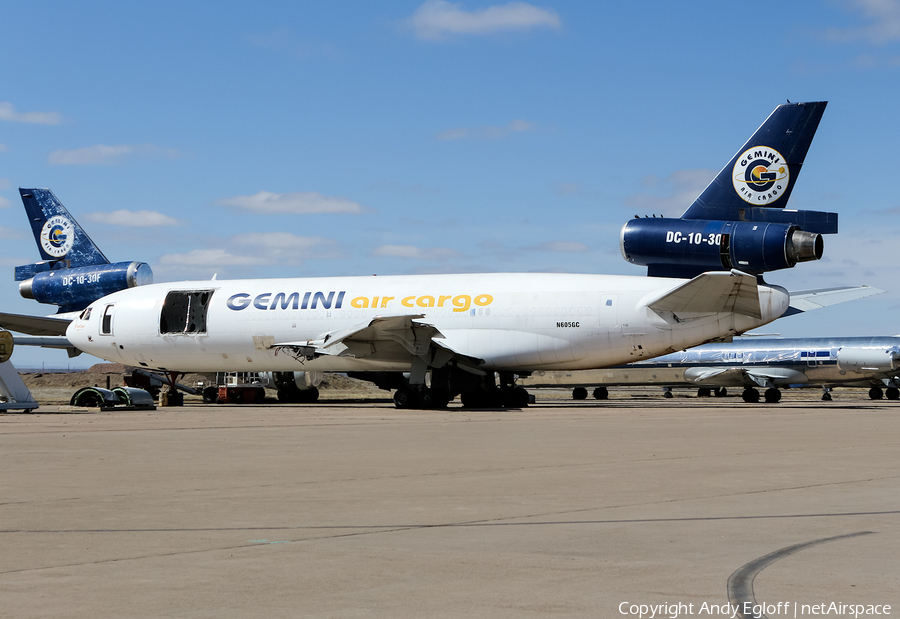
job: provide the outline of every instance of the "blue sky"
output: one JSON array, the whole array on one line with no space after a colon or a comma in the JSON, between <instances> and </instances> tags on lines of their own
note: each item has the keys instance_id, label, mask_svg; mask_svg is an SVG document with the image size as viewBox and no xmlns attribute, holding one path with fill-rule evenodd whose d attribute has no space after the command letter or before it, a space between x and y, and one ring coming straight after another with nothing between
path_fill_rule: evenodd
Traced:
<instances>
[{"instance_id":1,"label":"blue sky","mask_svg":"<svg viewBox=\"0 0 900 619\"><path fill-rule=\"evenodd\" d=\"M644 274L621 258L618 230L634 214L680 214L776 106L785 101L830 101L792 196L791 208L840 212L840 234L826 237L824 260L768 275L768 280L793 290L869 283L888 294L778 321L763 330L788 336L886 335L900 333L896 240L900 226L900 193L895 191L900 63L900 2L881 0L836 0L751 8L745 3L453 2L153 2L35 2L0 8L0 270L2 310L45 315L55 309L19 298L12 267L39 260L16 187L50 187L113 261L140 260L151 264L157 282L190 278L526 271ZM85 366L96 359L19 348L13 359L20 366Z\"/></svg>"}]
</instances>

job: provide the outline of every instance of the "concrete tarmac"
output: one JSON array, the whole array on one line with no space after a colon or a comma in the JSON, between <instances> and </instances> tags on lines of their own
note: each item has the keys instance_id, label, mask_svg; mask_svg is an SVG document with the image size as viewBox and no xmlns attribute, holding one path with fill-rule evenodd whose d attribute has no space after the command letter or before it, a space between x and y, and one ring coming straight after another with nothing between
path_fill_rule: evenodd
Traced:
<instances>
[{"instance_id":1,"label":"concrete tarmac","mask_svg":"<svg viewBox=\"0 0 900 619\"><path fill-rule=\"evenodd\" d=\"M37 414L0 414L0 615L19 618L42 617L392 617L637 617L657 604L656 616L723 616L724 604L756 601L768 617L813 616L813 604L851 604L897 616L900 607L900 403L846 398L826 403L813 400L749 406L734 398L541 403L522 410L397 411L387 400L335 402L301 406L197 406L141 412L38 409Z\"/></svg>"}]
</instances>

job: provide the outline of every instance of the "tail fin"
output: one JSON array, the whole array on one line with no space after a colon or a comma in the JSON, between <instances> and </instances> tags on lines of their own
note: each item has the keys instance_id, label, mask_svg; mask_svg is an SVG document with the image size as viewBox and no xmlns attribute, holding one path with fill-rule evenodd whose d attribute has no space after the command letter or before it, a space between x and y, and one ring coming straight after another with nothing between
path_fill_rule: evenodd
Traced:
<instances>
[{"instance_id":1,"label":"tail fin","mask_svg":"<svg viewBox=\"0 0 900 619\"><path fill-rule=\"evenodd\" d=\"M821 102L780 104L681 217L689 220L704 219L801 224L803 230L825 234L837 232L837 217L822 217L833 214L804 212L787 214L782 211L786 206L827 103Z\"/></svg>"},{"instance_id":2,"label":"tail fin","mask_svg":"<svg viewBox=\"0 0 900 619\"><path fill-rule=\"evenodd\" d=\"M647 266L649 276L691 278L703 272L734 269L754 275L795 266L799 262L817 260L822 257L824 245L821 235L838 233L838 213L790 210L786 207L827 102L780 104L680 218L635 218L623 226L620 242L623 255L630 263Z\"/></svg>"},{"instance_id":3,"label":"tail fin","mask_svg":"<svg viewBox=\"0 0 900 619\"><path fill-rule=\"evenodd\" d=\"M49 189L19 189L42 261L32 264L15 267L15 280L20 282L19 291L21 296L47 304L57 305L59 313L63 314L82 310L94 301L113 292L130 287L152 283L152 271L147 264L140 262L120 262L112 264Z\"/></svg>"},{"instance_id":4,"label":"tail fin","mask_svg":"<svg viewBox=\"0 0 900 619\"><path fill-rule=\"evenodd\" d=\"M45 188L24 189L20 188L20 193L42 260L54 262L63 260L67 261L69 267L74 267L109 264L107 258L50 190Z\"/></svg>"}]
</instances>

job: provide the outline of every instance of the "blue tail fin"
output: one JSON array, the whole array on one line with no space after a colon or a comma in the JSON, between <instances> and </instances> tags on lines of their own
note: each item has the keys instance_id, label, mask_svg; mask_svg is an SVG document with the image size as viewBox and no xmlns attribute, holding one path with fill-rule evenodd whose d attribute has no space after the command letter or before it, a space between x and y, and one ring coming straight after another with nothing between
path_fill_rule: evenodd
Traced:
<instances>
[{"instance_id":1,"label":"blue tail fin","mask_svg":"<svg viewBox=\"0 0 900 619\"><path fill-rule=\"evenodd\" d=\"M705 219L789 223L800 224L807 232L836 233L836 219L813 217L813 221L799 221L796 212L785 218L780 210L786 207L827 103L817 102L783 104L777 107L767 119L684 213L682 219Z\"/></svg>"},{"instance_id":2,"label":"blue tail fin","mask_svg":"<svg viewBox=\"0 0 900 619\"><path fill-rule=\"evenodd\" d=\"M34 264L15 267L15 279L20 282L19 291L21 296L47 304L57 305L59 314L80 311L99 298L125 288L152 283L152 270L144 262L120 262L112 264L49 189L19 189L42 261Z\"/></svg>"},{"instance_id":3,"label":"blue tail fin","mask_svg":"<svg viewBox=\"0 0 900 619\"><path fill-rule=\"evenodd\" d=\"M49 189L27 189L19 188L20 193L42 260L49 261L66 260L69 267L75 267L108 264L109 261L102 252Z\"/></svg>"}]
</instances>

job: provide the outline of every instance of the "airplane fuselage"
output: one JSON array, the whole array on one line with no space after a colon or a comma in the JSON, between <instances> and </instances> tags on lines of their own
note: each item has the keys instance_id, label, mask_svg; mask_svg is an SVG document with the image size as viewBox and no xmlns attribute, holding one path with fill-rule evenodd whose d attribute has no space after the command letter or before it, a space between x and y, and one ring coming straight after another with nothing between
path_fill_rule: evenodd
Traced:
<instances>
[{"instance_id":1,"label":"airplane fuselage","mask_svg":"<svg viewBox=\"0 0 900 619\"><path fill-rule=\"evenodd\" d=\"M728 344L710 344L619 367L610 367L602 370L572 373L539 372L522 383L528 387L617 386L635 386L650 385L671 386L748 387L769 386L777 388L791 386L866 386L892 383L900 372L900 336L877 337L791 338L747 338Z\"/></svg>"},{"instance_id":2,"label":"airplane fuselage","mask_svg":"<svg viewBox=\"0 0 900 619\"><path fill-rule=\"evenodd\" d=\"M410 365L409 341L402 346L383 339L367 346L356 344L326 354L305 356L293 354L301 345L316 342L324 346L331 334L363 325L376 317L407 316L438 329L440 344L455 353L481 360L484 370L588 369L636 361L737 334L772 321L783 314L789 303L789 294L779 287L758 286L761 318L735 313L677 313L651 310L647 304L687 280L629 276L515 273L511 274L441 275L202 281L155 284L119 291L95 302L68 327L67 336L77 348L108 360L136 366L182 371L409 371Z\"/></svg>"}]
</instances>

